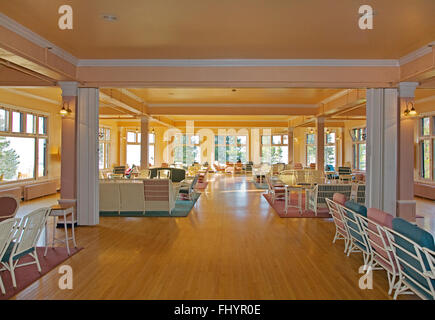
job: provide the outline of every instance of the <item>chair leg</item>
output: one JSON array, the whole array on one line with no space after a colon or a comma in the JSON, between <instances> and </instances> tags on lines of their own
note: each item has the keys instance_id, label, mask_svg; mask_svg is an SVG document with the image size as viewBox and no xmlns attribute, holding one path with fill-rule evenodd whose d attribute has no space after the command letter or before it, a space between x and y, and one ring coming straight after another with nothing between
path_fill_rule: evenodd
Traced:
<instances>
[{"instance_id":1,"label":"chair leg","mask_svg":"<svg viewBox=\"0 0 435 320\"><path fill-rule=\"evenodd\" d=\"M6 293L5 290L3 282L1 277L1 273L0 275L0 288L3 295Z\"/></svg>"},{"instance_id":2,"label":"chair leg","mask_svg":"<svg viewBox=\"0 0 435 320\"><path fill-rule=\"evenodd\" d=\"M16 282L14 270L15 265L14 264L13 260L11 258L9 261L10 272L13 286L15 288L17 287Z\"/></svg>"},{"instance_id":3,"label":"chair leg","mask_svg":"<svg viewBox=\"0 0 435 320\"><path fill-rule=\"evenodd\" d=\"M38 254L36 250L36 247L34 253L34 258L37 266L38 272L40 272L41 274L42 270L39 262Z\"/></svg>"}]
</instances>

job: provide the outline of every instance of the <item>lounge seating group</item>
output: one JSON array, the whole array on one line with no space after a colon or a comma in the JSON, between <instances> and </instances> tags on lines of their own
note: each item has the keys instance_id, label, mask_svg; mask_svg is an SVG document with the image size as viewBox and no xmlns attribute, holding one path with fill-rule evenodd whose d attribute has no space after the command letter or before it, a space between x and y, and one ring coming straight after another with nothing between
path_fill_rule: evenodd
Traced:
<instances>
[{"instance_id":1,"label":"lounge seating group","mask_svg":"<svg viewBox=\"0 0 435 320\"><path fill-rule=\"evenodd\" d=\"M380 269L386 271L389 286L388 293L394 293L393 299L397 299L398 295L413 293L423 299L435 300L435 247L433 235L423 229L403 219L394 217L388 213L374 208L368 208L349 199L345 194L335 193L332 197L325 199L334 222L336 231L333 239L333 243L340 239L344 240L345 246L345 252L348 256L353 253L360 252L363 256L363 261L367 272Z\"/></svg>"},{"instance_id":2,"label":"lounge seating group","mask_svg":"<svg viewBox=\"0 0 435 320\"><path fill-rule=\"evenodd\" d=\"M22 218L16 218L12 217L0 222L0 259L2 267L0 270L0 287L2 294L6 293L2 278L6 273L3 271L9 271L12 281L13 288L17 288L17 280L15 274L15 270L20 267L36 264L38 271L42 272L36 248L38 240L41 235L48 216L50 212L50 208L40 208L30 213ZM30 256L32 261L19 263L21 258L25 256Z\"/></svg>"},{"instance_id":3,"label":"lounge seating group","mask_svg":"<svg viewBox=\"0 0 435 320\"><path fill-rule=\"evenodd\" d=\"M170 179L143 179L135 181L127 180L102 181L99 185L99 196L100 212L111 212L119 214L127 212L132 212L146 214L146 211L168 211L169 213L174 209L179 187L174 185Z\"/></svg>"}]
</instances>

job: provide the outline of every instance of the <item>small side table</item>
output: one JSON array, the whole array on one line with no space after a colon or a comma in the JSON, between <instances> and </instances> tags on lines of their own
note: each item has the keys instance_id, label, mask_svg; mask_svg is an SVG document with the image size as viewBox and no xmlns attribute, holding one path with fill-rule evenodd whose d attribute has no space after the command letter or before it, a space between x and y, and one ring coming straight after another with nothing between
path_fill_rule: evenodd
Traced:
<instances>
[{"instance_id":1,"label":"small side table","mask_svg":"<svg viewBox=\"0 0 435 320\"><path fill-rule=\"evenodd\" d=\"M285 185L285 212L287 216L287 209L290 207L294 207L298 209L300 214L302 215L302 195L303 187L298 185ZM295 190L298 194L298 204L296 205L291 205L291 192Z\"/></svg>"},{"instance_id":2,"label":"small side table","mask_svg":"<svg viewBox=\"0 0 435 320\"><path fill-rule=\"evenodd\" d=\"M75 248L77 247L75 239L74 226L74 206L69 206L53 205L51 209L49 216L52 216L54 219L53 224L52 247L54 247L55 241L62 242L66 244L68 255L70 255L69 242L71 239ZM56 226L56 218L63 217L64 221L65 239L59 239L55 238ZM67 217L71 215L71 224L72 236L70 237L68 236ZM48 234L46 231L46 247L45 251L44 256L46 256L48 248Z\"/></svg>"}]
</instances>

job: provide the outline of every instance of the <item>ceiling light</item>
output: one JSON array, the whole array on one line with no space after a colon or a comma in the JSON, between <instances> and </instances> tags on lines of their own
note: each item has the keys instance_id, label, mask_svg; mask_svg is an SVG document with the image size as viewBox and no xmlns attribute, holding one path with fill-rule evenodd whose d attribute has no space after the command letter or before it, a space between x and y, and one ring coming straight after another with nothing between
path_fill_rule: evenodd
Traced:
<instances>
[{"instance_id":1,"label":"ceiling light","mask_svg":"<svg viewBox=\"0 0 435 320\"><path fill-rule=\"evenodd\" d=\"M105 14L103 15L102 16L103 20L111 22L117 21L118 19L118 17L114 15L109 14Z\"/></svg>"}]
</instances>

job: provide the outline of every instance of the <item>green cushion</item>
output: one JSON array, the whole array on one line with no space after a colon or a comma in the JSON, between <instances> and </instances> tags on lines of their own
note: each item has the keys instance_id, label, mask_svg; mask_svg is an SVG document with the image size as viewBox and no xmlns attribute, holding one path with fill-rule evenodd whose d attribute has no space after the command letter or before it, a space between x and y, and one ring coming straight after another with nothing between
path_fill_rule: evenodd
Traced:
<instances>
[{"instance_id":1,"label":"green cushion","mask_svg":"<svg viewBox=\"0 0 435 320\"><path fill-rule=\"evenodd\" d=\"M13 249L15 243L13 242L11 242L8 247L1 261L4 262L8 262ZM35 249L36 248L31 248L18 254L13 257L13 260L16 260L34 251Z\"/></svg>"}]
</instances>

